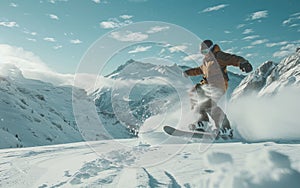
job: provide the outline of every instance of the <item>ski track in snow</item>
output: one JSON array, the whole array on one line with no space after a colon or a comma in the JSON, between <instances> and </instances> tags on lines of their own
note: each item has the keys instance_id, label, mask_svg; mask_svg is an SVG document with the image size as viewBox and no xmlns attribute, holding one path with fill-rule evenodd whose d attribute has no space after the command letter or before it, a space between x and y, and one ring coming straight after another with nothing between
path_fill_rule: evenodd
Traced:
<instances>
[{"instance_id":1,"label":"ski track in snow","mask_svg":"<svg viewBox=\"0 0 300 188\"><path fill-rule=\"evenodd\" d=\"M265 142L252 144L234 143L215 143L208 146L206 151L200 150L201 143L148 145L140 144L138 139L129 139L113 141L103 141L88 143L80 143L40 147L0 150L0 187L37 187L41 188L56 187L172 187L176 188L181 187L279 187L288 183L289 187L296 187L300 182L300 149L299 144L278 144L271 142Z\"/></svg>"}]
</instances>

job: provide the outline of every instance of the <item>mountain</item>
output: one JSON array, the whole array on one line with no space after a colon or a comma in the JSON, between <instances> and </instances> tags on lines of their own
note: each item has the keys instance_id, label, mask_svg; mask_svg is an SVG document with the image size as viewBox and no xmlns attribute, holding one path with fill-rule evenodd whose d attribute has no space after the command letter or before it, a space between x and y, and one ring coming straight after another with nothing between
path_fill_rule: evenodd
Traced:
<instances>
[{"instance_id":1,"label":"mountain","mask_svg":"<svg viewBox=\"0 0 300 188\"><path fill-rule=\"evenodd\" d=\"M22 72L14 66L10 65L2 65L0 69L0 136L1 137L0 148L17 147L22 147L66 143L79 141L83 141L81 135L76 125L72 109L72 87L56 87L51 84L36 80L27 79L23 77ZM81 93L86 95L84 90L78 89L74 89L74 92Z\"/></svg>"},{"instance_id":2,"label":"mountain","mask_svg":"<svg viewBox=\"0 0 300 188\"><path fill-rule=\"evenodd\" d=\"M164 113L172 106L180 101L177 90L187 91L192 85L191 81L183 78L181 69L176 65L171 66L155 65L148 63L144 63L132 60L130 60L121 66L115 71L113 73L106 76L109 80L110 78L114 84L110 87L104 87L97 90L90 95L94 98L95 103L100 119L104 122L104 126L106 127L118 126L120 131L124 131L124 127L132 132L132 136L137 135L139 127L142 125L145 120L151 116ZM107 131L112 134L119 131L107 128ZM116 138L124 137L123 133Z\"/></svg>"},{"instance_id":3,"label":"mountain","mask_svg":"<svg viewBox=\"0 0 300 188\"><path fill-rule=\"evenodd\" d=\"M41 81L24 78L21 71L17 68L11 65L1 65L0 70L0 88L1 104L0 113L0 135L5 139L0 144L0 148L15 147L23 147L65 143L86 140L98 140L116 138L120 139L133 137L137 136L139 129L149 117L161 114L165 114L176 106L181 105L183 99L189 100L188 92L201 78L201 76L186 78L182 76L182 71L190 67L157 65L130 60L105 78L110 81L112 85L106 84L88 96L84 90L67 86L57 86ZM243 77L229 72L230 82L230 93ZM76 107L77 101L81 101L80 107ZM81 113L82 109L89 113ZM95 107L97 112L92 112ZM183 105L189 106L189 103Z\"/></svg>"},{"instance_id":4,"label":"mountain","mask_svg":"<svg viewBox=\"0 0 300 188\"><path fill-rule=\"evenodd\" d=\"M285 58L278 64L271 61L268 61L264 63L253 72L248 75L233 92L232 97L233 100L240 97L254 92L258 94L259 96L274 95L283 89L290 86L296 87L300 87L300 51L299 51Z\"/></svg>"},{"instance_id":5,"label":"mountain","mask_svg":"<svg viewBox=\"0 0 300 188\"><path fill-rule=\"evenodd\" d=\"M203 78L200 76L186 78L182 76L182 72L190 67L174 65L169 66L163 65L156 65L149 63L145 63L137 61L131 59L124 64L120 66L112 73L106 76L106 78L112 80L113 84L109 87L102 87L90 95L94 99L98 114L106 129L115 138L124 138L124 134L115 135L116 133L125 132L124 128L128 128L135 135L137 134L139 129L149 117L164 113L182 102L183 96L189 100L188 91ZM234 88L239 85L244 76L229 72L230 82L228 92L230 95Z\"/></svg>"}]
</instances>

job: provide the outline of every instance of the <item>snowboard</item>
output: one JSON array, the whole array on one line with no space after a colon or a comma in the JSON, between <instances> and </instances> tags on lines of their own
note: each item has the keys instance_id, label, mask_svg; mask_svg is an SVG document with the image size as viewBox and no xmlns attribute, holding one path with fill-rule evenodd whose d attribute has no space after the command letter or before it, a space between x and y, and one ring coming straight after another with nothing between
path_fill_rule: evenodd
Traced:
<instances>
[{"instance_id":1,"label":"snowboard","mask_svg":"<svg viewBox=\"0 0 300 188\"><path fill-rule=\"evenodd\" d=\"M214 133L207 132L191 131L180 130L170 126L164 126L163 129L166 133L172 136L184 137L191 138L196 138L203 139L201 138L212 139L217 139L217 135Z\"/></svg>"}]
</instances>

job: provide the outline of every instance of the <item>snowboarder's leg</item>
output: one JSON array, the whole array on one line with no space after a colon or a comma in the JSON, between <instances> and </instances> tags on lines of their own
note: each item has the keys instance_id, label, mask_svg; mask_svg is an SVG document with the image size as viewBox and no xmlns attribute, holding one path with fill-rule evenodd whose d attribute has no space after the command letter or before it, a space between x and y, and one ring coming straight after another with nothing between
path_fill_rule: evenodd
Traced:
<instances>
[{"instance_id":1,"label":"snowboarder's leg","mask_svg":"<svg viewBox=\"0 0 300 188\"><path fill-rule=\"evenodd\" d=\"M200 84L196 84L189 92L190 101L191 105L191 109L194 110L198 110L196 109L199 105L199 100L202 100L208 97L205 94L205 93Z\"/></svg>"},{"instance_id":2,"label":"snowboarder's leg","mask_svg":"<svg viewBox=\"0 0 300 188\"><path fill-rule=\"evenodd\" d=\"M209 117L205 110L201 109L199 113L200 113L200 117L198 121L202 121L209 122Z\"/></svg>"},{"instance_id":3,"label":"snowboarder's leg","mask_svg":"<svg viewBox=\"0 0 300 188\"><path fill-rule=\"evenodd\" d=\"M231 137L233 136L232 134L232 130L230 124L230 123L226 115L223 111L217 104L216 102L211 99L209 99L202 104L200 110L205 110L211 117L214 120L215 124L216 127L219 132L219 134L224 135Z\"/></svg>"},{"instance_id":4,"label":"snowboarder's leg","mask_svg":"<svg viewBox=\"0 0 300 188\"><path fill-rule=\"evenodd\" d=\"M203 101L194 108L195 112L200 114L200 116L198 120L193 123L189 125L189 129L203 132L207 131L209 123L209 117L206 109L211 107L208 105L207 107L208 102L210 99L206 97L205 98L207 99L201 100Z\"/></svg>"},{"instance_id":5,"label":"snowboarder's leg","mask_svg":"<svg viewBox=\"0 0 300 188\"><path fill-rule=\"evenodd\" d=\"M191 89L190 93L191 109L200 114L200 116L198 120L188 126L190 130L195 130L199 131L204 132L207 130L209 122L209 117L206 111L206 109L201 107L204 102L210 99L205 95L205 92L202 87L201 84L197 84Z\"/></svg>"}]
</instances>

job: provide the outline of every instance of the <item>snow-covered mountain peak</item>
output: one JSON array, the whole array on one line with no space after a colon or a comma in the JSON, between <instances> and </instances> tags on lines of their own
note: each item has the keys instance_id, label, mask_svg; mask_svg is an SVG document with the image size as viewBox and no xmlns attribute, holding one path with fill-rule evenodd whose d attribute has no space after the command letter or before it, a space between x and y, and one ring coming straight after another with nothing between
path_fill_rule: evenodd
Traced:
<instances>
[{"instance_id":1,"label":"snow-covered mountain peak","mask_svg":"<svg viewBox=\"0 0 300 188\"><path fill-rule=\"evenodd\" d=\"M259 93L260 96L267 95L272 95L276 93L282 89L286 87L291 87L289 86L298 87L300 86L300 52L297 52L289 56L284 59L273 69L271 73L268 77L266 81L266 84Z\"/></svg>"},{"instance_id":2,"label":"snow-covered mountain peak","mask_svg":"<svg viewBox=\"0 0 300 188\"><path fill-rule=\"evenodd\" d=\"M27 79L23 77L18 68L7 66L2 73L7 73L0 77L0 137L3 138L0 143L0 148L17 147L23 147L54 144L82 141L82 138L76 124L72 109L72 89L78 92L82 91L69 87L56 87L51 84L36 80Z\"/></svg>"},{"instance_id":3,"label":"snow-covered mountain peak","mask_svg":"<svg viewBox=\"0 0 300 188\"><path fill-rule=\"evenodd\" d=\"M171 75L175 76L176 77L183 75L181 74L182 70L175 64L171 66L167 65L158 65L136 61L131 59L124 64L120 66L112 73L107 76L108 78L115 79L119 79L123 80L134 79L134 80L143 79L151 77L172 77Z\"/></svg>"},{"instance_id":4,"label":"snow-covered mountain peak","mask_svg":"<svg viewBox=\"0 0 300 188\"><path fill-rule=\"evenodd\" d=\"M259 96L268 95L274 95L280 90L286 87L291 86L296 86L296 87L300 86L300 52L297 52L285 58L278 64L271 61L267 61L260 66L253 72L246 77L234 91L232 95L232 99L235 99L246 94L253 92L258 93Z\"/></svg>"},{"instance_id":5,"label":"snow-covered mountain peak","mask_svg":"<svg viewBox=\"0 0 300 188\"><path fill-rule=\"evenodd\" d=\"M2 64L0 67L0 76L2 77L6 77L12 79L23 79L24 77L21 70L19 68L12 64Z\"/></svg>"},{"instance_id":6,"label":"snow-covered mountain peak","mask_svg":"<svg viewBox=\"0 0 300 188\"><path fill-rule=\"evenodd\" d=\"M120 66L111 74L106 77L112 82L111 86L102 87L91 94L94 99L100 119L109 132L118 138L122 138L125 134L116 135L115 127L119 130L123 130L121 125L130 129L138 129L148 117L163 113L168 109L179 101L178 95L178 91L186 92L190 88L193 86L191 80L182 77L182 69L176 65L158 65L131 60ZM111 124L117 125L112 127Z\"/></svg>"},{"instance_id":7,"label":"snow-covered mountain peak","mask_svg":"<svg viewBox=\"0 0 300 188\"><path fill-rule=\"evenodd\" d=\"M276 64L272 61L267 61L261 65L254 71L244 78L239 85L234 91L231 98L234 99L239 97L247 93L255 91L258 91L263 88L267 81L267 79L268 77L276 66Z\"/></svg>"}]
</instances>

